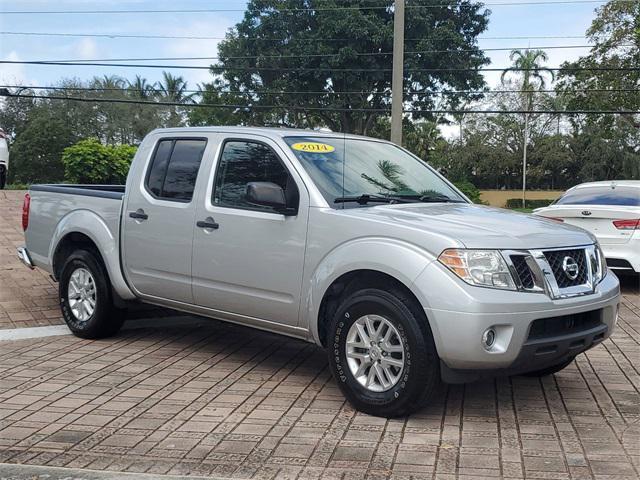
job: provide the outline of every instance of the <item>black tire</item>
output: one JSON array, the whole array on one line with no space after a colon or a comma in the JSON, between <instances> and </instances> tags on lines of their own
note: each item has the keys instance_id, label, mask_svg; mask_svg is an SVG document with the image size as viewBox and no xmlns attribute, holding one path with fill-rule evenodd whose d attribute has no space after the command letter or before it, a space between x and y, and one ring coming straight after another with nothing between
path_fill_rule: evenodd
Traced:
<instances>
[{"instance_id":1,"label":"black tire","mask_svg":"<svg viewBox=\"0 0 640 480\"><path fill-rule=\"evenodd\" d=\"M99 339L114 335L121 327L124 321L124 314L114 307L109 278L101 259L92 251L79 249L73 252L67 259L63 267L59 282L59 298L63 317L67 325L74 335L88 339ZM69 285L72 275L79 269L85 269L92 275L95 288L95 307L91 315L84 321L79 320L71 309L69 295Z\"/></svg>"},{"instance_id":2,"label":"black tire","mask_svg":"<svg viewBox=\"0 0 640 480\"><path fill-rule=\"evenodd\" d=\"M0 190L4 189L6 184L7 176L7 175L6 171L4 167L0 167Z\"/></svg>"},{"instance_id":3,"label":"black tire","mask_svg":"<svg viewBox=\"0 0 640 480\"><path fill-rule=\"evenodd\" d=\"M562 370L568 366L574 361L574 357L573 357L559 364L555 365L542 369L524 373L522 376L531 377L542 377L551 375L558 372Z\"/></svg>"},{"instance_id":4,"label":"black tire","mask_svg":"<svg viewBox=\"0 0 640 480\"><path fill-rule=\"evenodd\" d=\"M351 404L358 410L371 415L389 418L405 416L425 405L440 383L439 359L427 319L420 305L398 288L389 288L385 291L377 288L365 288L349 294L342 300L328 329L327 346L330 369L342 392ZM347 362L346 342L349 330L354 323L365 315L380 315L395 327L405 347L405 363L397 383L385 391L374 392L358 382Z\"/></svg>"}]
</instances>

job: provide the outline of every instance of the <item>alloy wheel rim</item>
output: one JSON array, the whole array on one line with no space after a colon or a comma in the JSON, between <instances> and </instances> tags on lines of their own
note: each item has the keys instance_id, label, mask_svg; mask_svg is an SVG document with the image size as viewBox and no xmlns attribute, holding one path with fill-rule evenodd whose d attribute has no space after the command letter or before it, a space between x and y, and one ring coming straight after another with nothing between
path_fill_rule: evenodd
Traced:
<instances>
[{"instance_id":1,"label":"alloy wheel rim","mask_svg":"<svg viewBox=\"0 0 640 480\"><path fill-rule=\"evenodd\" d=\"M86 322L93 314L95 310L97 300L95 280L90 272L84 268L78 268L71 275L68 286L68 300L71 311L75 318L81 322Z\"/></svg>"},{"instance_id":2,"label":"alloy wheel rim","mask_svg":"<svg viewBox=\"0 0 640 480\"><path fill-rule=\"evenodd\" d=\"M356 320L349 329L346 342L346 353L347 363L352 374L357 381L368 390L375 392L384 392L394 387L401 378L405 364L405 350L403 341L396 327L387 319L379 315L364 315Z\"/></svg>"}]
</instances>

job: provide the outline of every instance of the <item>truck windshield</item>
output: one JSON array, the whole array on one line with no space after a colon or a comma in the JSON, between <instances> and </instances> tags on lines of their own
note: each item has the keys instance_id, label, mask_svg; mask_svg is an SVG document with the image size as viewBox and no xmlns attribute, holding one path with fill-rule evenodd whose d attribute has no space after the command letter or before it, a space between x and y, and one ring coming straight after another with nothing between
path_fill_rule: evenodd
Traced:
<instances>
[{"instance_id":1,"label":"truck windshield","mask_svg":"<svg viewBox=\"0 0 640 480\"><path fill-rule=\"evenodd\" d=\"M328 202L333 208L345 208L384 203L431 202L461 203L466 201L437 174L421 161L393 145L381 142L357 139L313 136L314 137L285 137L285 140Z\"/></svg>"}]
</instances>

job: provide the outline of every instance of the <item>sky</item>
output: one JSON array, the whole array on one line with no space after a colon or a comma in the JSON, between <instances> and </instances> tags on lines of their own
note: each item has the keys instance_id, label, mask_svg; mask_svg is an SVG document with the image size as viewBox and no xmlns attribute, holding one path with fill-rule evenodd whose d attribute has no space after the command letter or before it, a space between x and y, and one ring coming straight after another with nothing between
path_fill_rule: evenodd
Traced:
<instances>
[{"instance_id":1,"label":"sky","mask_svg":"<svg viewBox=\"0 0 640 480\"><path fill-rule=\"evenodd\" d=\"M15 15L3 13L14 10L90 10L141 9L189 9L206 8L242 10L247 2L243 0L115 0L108 1L82 0L0 0L0 47L0 60L58 60L81 59L85 60L140 57L215 56L217 52L217 40L139 39L10 35L5 32L30 32L90 34L129 34L221 37L242 18L242 12L147 14L35 14ZM548 5L487 6L492 11L488 30L482 34L479 44L481 48L542 47L553 45L583 45L587 43L583 37L594 16L594 10L599 3ZM162 70L85 66L74 67L0 64L0 85L14 84L44 86L53 85L63 78L89 79L94 76L115 75L132 78L138 73L152 82L160 78ZM550 49L548 66L554 66L587 53L589 49ZM212 80L212 75L206 70L182 70L173 72L181 75L189 82L189 88L196 88L197 84ZM503 68L509 65L508 52L489 52L492 62L491 67ZM486 73L489 86L496 86L499 82L499 73ZM577 36L581 38L551 39L533 39L537 36ZM527 0L485 0L485 3L520 2ZM529 37L518 39L491 39L490 37L513 37ZM200 60L190 64L206 64L211 63Z\"/></svg>"}]
</instances>

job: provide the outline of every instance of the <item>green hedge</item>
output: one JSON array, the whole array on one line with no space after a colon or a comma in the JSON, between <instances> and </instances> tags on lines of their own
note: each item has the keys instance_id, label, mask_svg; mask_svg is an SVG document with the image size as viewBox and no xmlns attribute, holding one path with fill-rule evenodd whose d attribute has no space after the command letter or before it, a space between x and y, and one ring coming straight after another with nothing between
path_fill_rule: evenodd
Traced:
<instances>
[{"instance_id":1,"label":"green hedge","mask_svg":"<svg viewBox=\"0 0 640 480\"><path fill-rule=\"evenodd\" d=\"M527 199L525 205L526 209L533 209L538 208L545 207L551 204L555 200L551 199ZM522 206L522 198L512 198L507 200L506 204L506 208L512 209L521 208Z\"/></svg>"},{"instance_id":2,"label":"green hedge","mask_svg":"<svg viewBox=\"0 0 640 480\"><path fill-rule=\"evenodd\" d=\"M127 175L131 162L136 151L136 147L128 145L103 145L96 139L86 139L64 149L62 157L65 173L65 180L70 183L91 184L123 184L126 180Z\"/></svg>"}]
</instances>

